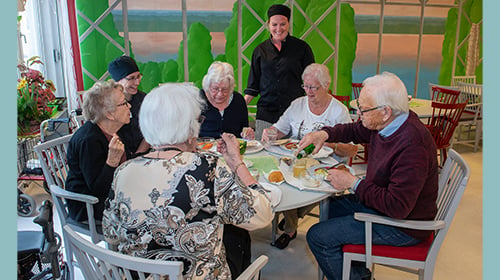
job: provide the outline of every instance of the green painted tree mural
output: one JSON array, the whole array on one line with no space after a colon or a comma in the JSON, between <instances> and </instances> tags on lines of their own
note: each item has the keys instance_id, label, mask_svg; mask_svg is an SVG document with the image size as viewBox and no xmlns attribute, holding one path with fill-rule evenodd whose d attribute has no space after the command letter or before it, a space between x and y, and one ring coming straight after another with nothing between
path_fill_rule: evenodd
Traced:
<instances>
[{"instance_id":1,"label":"green painted tree mural","mask_svg":"<svg viewBox=\"0 0 500 280\"><path fill-rule=\"evenodd\" d=\"M212 38L208 29L202 24L198 22L191 24L188 31L188 53L189 81L193 82L197 87L201 88L202 84L202 79L206 73L210 65L213 61L211 50L211 42ZM178 54L178 76L180 82L184 81L184 41L181 41Z\"/></svg>"},{"instance_id":2,"label":"green painted tree mural","mask_svg":"<svg viewBox=\"0 0 500 280\"><path fill-rule=\"evenodd\" d=\"M99 32L95 30L90 33L88 37L80 43L82 64L88 73L98 79L107 71L107 67L110 61L124 54L118 47ZM139 87L140 90L147 92L161 83L170 82L176 82L178 79L177 75L178 69L177 61L169 60L166 62L149 62L145 63L137 62L140 71L144 76ZM109 8L109 1L97 0L80 0L76 2L77 8L84 16L78 16L78 28L79 34L83 34L91 25L86 19L87 18L93 21L100 17L105 10ZM99 28L114 40L120 46L124 47L124 39L119 33L114 23L112 14L108 14L99 25ZM94 84L94 80L90 76L83 72L85 90L89 88ZM130 51L130 56L134 57L132 45L129 41Z\"/></svg>"},{"instance_id":3,"label":"green painted tree mural","mask_svg":"<svg viewBox=\"0 0 500 280\"><path fill-rule=\"evenodd\" d=\"M458 22L458 8L453 8L449 10L446 22L444 39L442 49L442 62L439 77L439 83L445 85L449 85L451 81L453 63L457 24ZM467 0L462 7L464 13L470 18L470 22L462 15L460 27L459 42L463 41L466 36L470 33L471 23L479 23L482 19L482 0ZM457 60L455 72L455 76L461 76L465 75L465 67L461 62ZM482 62L475 68L476 82L480 84L482 83ZM464 46L459 49L458 54L461 58L466 58L467 56L468 45L464 43ZM479 56L482 57L482 40L479 40ZM481 25L479 37L482 38L482 25Z\"/></svg>"}]
</instances>

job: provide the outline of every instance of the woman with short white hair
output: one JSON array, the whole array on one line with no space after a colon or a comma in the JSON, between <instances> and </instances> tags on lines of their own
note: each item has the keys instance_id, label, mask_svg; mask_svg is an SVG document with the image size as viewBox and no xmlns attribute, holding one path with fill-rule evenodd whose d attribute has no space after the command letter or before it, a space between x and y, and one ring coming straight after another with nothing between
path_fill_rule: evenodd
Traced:
<instances>
[{"instance_id":1,"label":"woman with short white hair","mask_svg":"<svg viewBox=\"0 0 500 280\"><path fill-rule=\"evenodd\" d=\"M202 113L205 118L200 130L200 137L210 137L219 138L223 132L229 133L249 139L254 139L254 131L249 127L247 106L243 97L239 92L234 91L235 84L233 68L230 63L215 61L210 66L202 82L203 89L199 92L207 104Z\"/></svg>"},{"instance_id":2,"label":"woman with short white hair","mask_svg":"<svg viewBox=\"0 0 500 280\"><path fill-rule=\"evenodd\" d=\"M218 144L218 151L223 155L224 160L213 154L196 152L196 141L200 126L199 120L204 103L199 94L198 89L189 84L166 84L152 90L146 97L141 106L139 120L141 130L147 142L152 145L153 151L145 155L126 162L116 171L108 207L104 212L103 229L106 240L117 247L120 252L139 257L183 262L185 279L229 279L231 275L226 259L222 238L224 224L233 224L248 230L261 228L269 224L273 217L269 198L266 193L249 172L242 160L239 150L239 143L234 135L224 133Z\"/></svg>"}]
</instances>

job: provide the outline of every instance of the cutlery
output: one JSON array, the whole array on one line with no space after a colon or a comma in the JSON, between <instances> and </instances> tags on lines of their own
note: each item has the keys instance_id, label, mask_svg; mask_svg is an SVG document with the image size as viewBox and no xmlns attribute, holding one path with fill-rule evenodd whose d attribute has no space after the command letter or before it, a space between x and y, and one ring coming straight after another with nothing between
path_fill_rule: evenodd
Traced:
<instances>
[{"instance_id":1,"label":"cutlery","mask_svg":"<svg viewBox=\"0 0 500 280\"><path fill-rule=\"evenodd\" d=\"M336 164L330 167L327 167L326 170L329 170L337 167L346 163L344 161L340 161L342 162L339 162Z\"/></svg>"}]
</instances>

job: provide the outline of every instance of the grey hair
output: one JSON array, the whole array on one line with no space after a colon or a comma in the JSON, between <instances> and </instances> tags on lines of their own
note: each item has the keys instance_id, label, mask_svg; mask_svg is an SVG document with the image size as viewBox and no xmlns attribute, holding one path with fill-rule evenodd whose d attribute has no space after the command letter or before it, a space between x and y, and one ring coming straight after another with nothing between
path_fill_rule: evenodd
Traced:
<instances>
[{"instance_id":1,"label":"grey hair","mask_svg":"<svg viewBox=\"0 0 500 280\"><path fill-rule=\"evenodd\" d=\"M198 136L200 127L198 119L205 104L199 93L199 89L190 83L165 83L153 89L147 94L142 103L139 113L139 122L140 128L145 140L154 147L184 143L190 138Z\"/></svg>"},{"instance_id":2,"label":"grey hair","mask_svg":"<svg viewBox=\"0 0 500 280\"><path fill-rule=\"evenodd\" d=\"M308 75L312 75L320 84L323 88L328 89L330 85L331 81L331 78L329 70L326 65L315 63L310 63L305 69L302 75L302 80L304 80L305 76Z\"/></svg>"},{"instance_id":3,"label":"grey hair","mask_svg":"<svg viewBox=\"0 0 500 280\"><path fill-rule=\"evenodd\" d=\"M409 112L408 95L406 87L399 77L392 73L388 72L383 72L383 73L368 78L364 80L363 85L369 92L376 106L387 106L391 108L393 117L401 114Z\"/></svg>"},{"instance_id":4,"label":"grey hair","mask_svg":"<svg viewBox=\"0 0 500 280\"><path fill-rule=\"evenodd\" d=\"M235 84L234 75L234 71L232 65L228 63L224 62L214 61L210 66L207 72L202 81L202 86L205 92L209 92L209 88L212 83L218 83L227 80L229 83L229 92L232 93L234 89Z\"/></svg>"},{"instance_id":5,"label":"grey hair","mask_svg":"<svg viewBox=\"0 0 500 280\"><path fill-rule=\"evenodd\" d=\"M106 114L116 111L116 106L112 97L112 93L114 89L118 89L123 93L123 86L119 84L112 80L107 80L109 81L97 82L88 90L83 94L83 104L82 109L85 119L89 120L94 123L104 120L106 118Z\"/></svg>"}]
</instances>

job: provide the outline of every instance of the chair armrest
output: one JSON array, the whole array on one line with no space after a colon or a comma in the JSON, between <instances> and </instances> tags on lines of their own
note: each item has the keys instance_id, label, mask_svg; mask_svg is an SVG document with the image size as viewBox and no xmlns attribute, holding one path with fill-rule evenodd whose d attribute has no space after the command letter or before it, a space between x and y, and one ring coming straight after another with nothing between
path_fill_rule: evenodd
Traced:
<instances>
[{"instance_id":1,"label":"chair armrest","mask_svg":"<svg viewBox=\"0 0 500 280\"><path fill-rule=\"evenodd\" d=\"M434 221L406 220L396 219L388 217L372 214L366 213L362 213L358 212L360 213L355 213L354 217L356 220L392 226L412 229L423 230L436 230L441 229L445 227L445 221Z\"/></svg>"},{"instance_id":2,"label":"chair armrest","mask_svg":"<svg viewBox=\"0 0 500 280\"><path fill-rule=\"evenodd\" d=\"M260 270L267 264L269 258L265 255L260 255L257 259L252 262L250 266L245 269L236 279L237 280L249 280L254 279L255 276L259 274Z\"/></svg>"},{"instance_id":3,"label":"chair armrest","mask_svg":"<svg viewBox=\"0 0 500 280\"><path fill-rule=\"evenodd\" d=\"M90 195L83 194L71 192L63 189L56 185L51 185L50 187L50 191L57 195L66 199L74 200L86 203L94 204L98 203L99 199L97 197Z\"/></svg>"}]
</instances>

